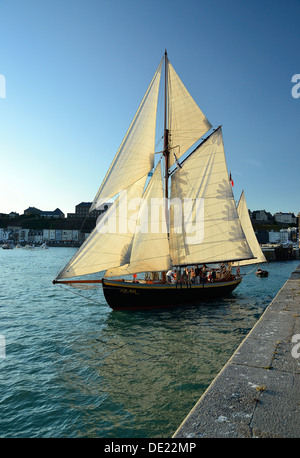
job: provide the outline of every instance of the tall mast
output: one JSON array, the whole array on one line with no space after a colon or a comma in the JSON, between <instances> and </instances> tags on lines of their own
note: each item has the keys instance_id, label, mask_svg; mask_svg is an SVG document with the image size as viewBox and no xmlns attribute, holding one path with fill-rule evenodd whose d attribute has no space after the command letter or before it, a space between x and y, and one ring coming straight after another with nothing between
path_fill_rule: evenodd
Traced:
<instances>
[{"instance_id":1,"label":"tall mast","mask_svg":"<svg viewBox=\"0 0 300 458\"><path fill-rule=\"evenodd\" d=\"M167 83L168 67L167 69L168 63L167 52L165 49L165 56L164 54L165 60L165 90L164 111L164 154L163 152L165 159L165 198L168 199L168 181L169 175L168 171L169 167L169 158L168 139L167 118L167 89L168 91Z\"/></svg>"}]
</instances>

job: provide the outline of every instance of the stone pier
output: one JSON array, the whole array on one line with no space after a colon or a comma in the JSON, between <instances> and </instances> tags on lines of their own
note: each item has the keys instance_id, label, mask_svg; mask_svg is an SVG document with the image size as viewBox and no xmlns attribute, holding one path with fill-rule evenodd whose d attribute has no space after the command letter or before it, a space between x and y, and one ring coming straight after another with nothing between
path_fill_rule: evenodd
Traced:
<instances>
[{"instance_id":1,"label":"stone pier","mask_svg":"<svg viewBox=\"0 0 300 458\"><path fill-rule=\"evenodd\" d=\"M208 388L175 433L173 438L300 438L300 264L281 289L250 332L221 371Z\"/></svg>"}]
</instances>

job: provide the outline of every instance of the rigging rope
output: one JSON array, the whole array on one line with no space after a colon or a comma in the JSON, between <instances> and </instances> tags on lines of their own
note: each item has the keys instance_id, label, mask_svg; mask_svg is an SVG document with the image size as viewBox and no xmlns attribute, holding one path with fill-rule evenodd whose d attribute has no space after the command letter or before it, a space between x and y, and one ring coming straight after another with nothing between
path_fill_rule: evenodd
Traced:
<instances>
[{"instance_id":1,"label":"rigging rope","mask_svg":"<svg viewBox=\"0 0 300 458\"><path fill-rule=\"evenodd\" d=\"M251 273L256 269L257 269L257 268L259 264L258 262L253 269L251 271L247 272L244 274L242 275L247 275Z\"/></svg>"},{"instance_id":2,"label":"rigging rope","mask_svg":"<svg viewBox=\"0 0 300 458\"><path fill-rule=\"evenodd\" d=\"M73 291L64 286L57 283L58 286L63 289L69 292L79 296L83 298L88 301L91 301L97 304L104 305L103 303L95 300L96 299L89 298L85 296L84 295L77 292L78 291Z\"/></svg>"}]
</instances>

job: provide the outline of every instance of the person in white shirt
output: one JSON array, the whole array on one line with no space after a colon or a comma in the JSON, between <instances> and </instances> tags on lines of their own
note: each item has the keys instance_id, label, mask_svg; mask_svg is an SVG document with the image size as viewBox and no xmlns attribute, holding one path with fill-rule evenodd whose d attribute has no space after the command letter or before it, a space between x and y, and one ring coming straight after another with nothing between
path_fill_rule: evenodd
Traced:
<instances>
[{"instance_id":1,"label":"person in white shirt","mask_svg":"<svg viewBox=\"0 0 300 458\"><path fill-rule=\"evenodd\" d=\"M172 269L171 269L167 272L166 277L166 279L168 283L172 283L171 282L174 277L174 273Z\"/></svg>"}]
</instances>

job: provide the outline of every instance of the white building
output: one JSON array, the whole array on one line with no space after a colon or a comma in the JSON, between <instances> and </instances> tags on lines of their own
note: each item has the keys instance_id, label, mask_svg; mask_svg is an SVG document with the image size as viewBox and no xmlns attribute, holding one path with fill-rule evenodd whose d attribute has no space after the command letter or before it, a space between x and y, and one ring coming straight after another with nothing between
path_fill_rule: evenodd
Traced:
<instances>
[{"instance_id":1,"label":"white building","mask_svg":"<svg viewBox=\"0 0 300 458\"><path fill-rule=\"evenodd\" d=\"M276 243L283 244L287 242L288 242L288 233L286 230L282 230L278 232L270 231L269 234L269 243L271 243L278 244Z\"/></svg>"},{"instance_id":2,"label":"white building","mask_svg":"<svg viewBox=\"0 0 300 458\"><path fill-rule=\"evenodd\" d=\"M262 221L260 222L267 221L268 221L268 213L264 210L257 210L252 212L252 218L253 216L256 221Z\"/></svg>"},{"instance_id":3,"label":"white building","mask_svg":"<svg viewBox=\"0 0 300 458\"><path fill-rule=\"evenodd\" d=\"M43 236L44 242L53 241L57 240L56 239L56 230L54 229L44 229L43 232Z\"/></svg>"},{"instance_id":4,"label":"white building","mask_svg":"<svg viewBox=\"0 0 300 458\"><path fill-rule=\"evenodd\" d=\"M45 242L49 242L47 241L54 242L70 242L74 241L77 242L79 241L79 230L62 230L48 229L44 229L43 232L43 237Z\"/></svg>"},{"instance_id":5,"label":"white building","mask_svg":"<svg viewBox=\"0 0 300 458\"><path fill-rule=\"evenodd\" d=\"M35 243L39 244L43 243L43 230L29 230L28 235L28 242L36 244Z\"/></svg>"},{"instance_id":6,"label":"white building","mask_svg":"<svg viewBox=\"0 0 300 458\"><path fill-rule=\"evenodd\" d=\"M0 228L0 241L4 241L8 239L4 238L6 237L6 229Z\"/></svg>"},{"instance_id":7,"label":"white building","mask_svg":"<svg viewBox=\"0 0 300 458\"><path fill-rule=\"evenodd\" d=\"M290 213L285 213L279 212L274 214L274 218L276 222L280 223L295 224L297 223L297 219L294 213L288 212Z\"/></svg>"},{"instance_id":8,"label":"white building","mask_svg":"<svg viewBox=\"0 0 300 458\"><path fill-rule=\"evenodd\" d=\"M62 239L60 240L65 241L72 241L72 232L74 231L70 230L62 230Z\"/></svg>"},{"instance_id":9,"label":"white building","mask_svg":"<svg viewBox=\"0 0 300 458\"><path fill-rule=\"evenodd\" d=\"M0 228L0 241L2 242L6 242L10 240L13 240L13 236L14 234L12 230L7 228Z\"/></svg>"},{"instance_id":10,"label":"white building","mask_svg":"<svg viewBox=\"0 0 300 458\"><path fill-rule=\"evenodd\" d=\"M29 240L28 235L30 230L28 229L23 229L23 228L19 230L19 238L18 236L19 242L28 242Z\"/></svg>"}]
</instances>

